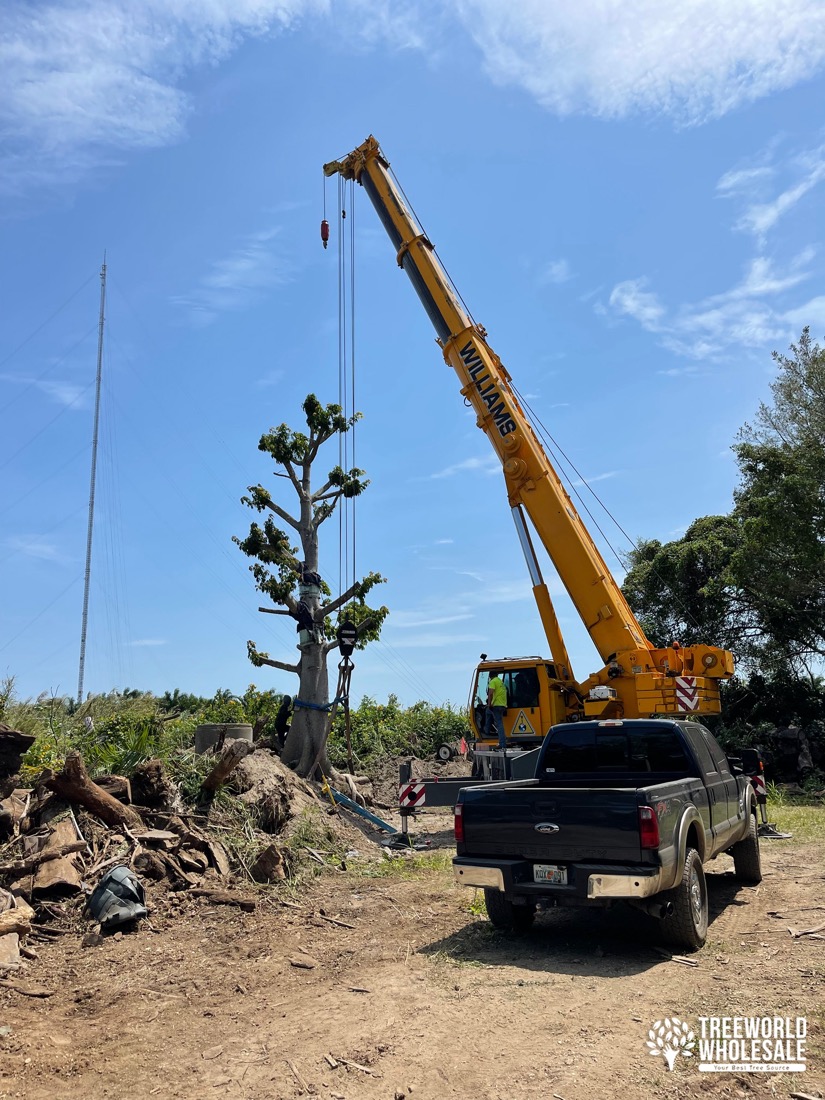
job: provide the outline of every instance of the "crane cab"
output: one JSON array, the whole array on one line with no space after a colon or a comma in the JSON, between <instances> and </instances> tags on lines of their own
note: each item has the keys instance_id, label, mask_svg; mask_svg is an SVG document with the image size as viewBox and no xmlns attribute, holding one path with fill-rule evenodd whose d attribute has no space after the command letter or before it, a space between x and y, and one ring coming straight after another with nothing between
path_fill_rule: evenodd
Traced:
<instances>
[{"instance_id":1,"label":"crane cab","mask_svg":"<svg viewBox=\"0 0 825 1100\"><path fill-rule=\"evenodd\" d=\"M541 657L533 656L482 661L475 670L468 704L469 720L478 748L497 748L498 743L495 731L488 732L486 724L488 684L492 676L498 671L504 683L507 694L507 709L504 715L504 727L508 744L526 750L539 746L552 725L569 720L570 712L568 697L572 684L559 680L553 662Z\"/></svg>"}]
</instances>

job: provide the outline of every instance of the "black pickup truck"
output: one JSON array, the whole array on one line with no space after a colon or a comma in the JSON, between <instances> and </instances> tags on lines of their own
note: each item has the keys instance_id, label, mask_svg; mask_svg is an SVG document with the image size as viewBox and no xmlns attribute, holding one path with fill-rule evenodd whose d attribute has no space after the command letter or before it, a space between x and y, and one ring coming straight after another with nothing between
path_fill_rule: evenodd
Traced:
<instances>
[{"instance_id":1,"label":"black pickup truck","mask_svg":"<svg viewBox=\"0 0 825 1100\"><path fill-rule=\"evenodd\" d=\"M708 897L703 865L721 853L731 853L739 882L754 886L762 880L754 791L747 776L738 774L711 733L696 721L642 719L571 722L551 727L538 756L535 779L461 789L455 809L456 857L453 862L456 882L484 889L489 920L499 929L527 929L538 905L607 906L623 900L659 918L665 940L681 949L696 950L705 943L708 921Z\"/></svg>"}]
</instances>

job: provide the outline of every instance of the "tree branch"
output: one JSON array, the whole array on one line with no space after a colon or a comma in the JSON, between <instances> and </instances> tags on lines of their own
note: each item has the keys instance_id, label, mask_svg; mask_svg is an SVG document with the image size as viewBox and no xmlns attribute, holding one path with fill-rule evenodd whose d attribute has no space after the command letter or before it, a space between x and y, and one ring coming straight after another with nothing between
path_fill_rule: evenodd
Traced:
<instances>
[{"instance_id":1,"label":"tree branch","mask_svg":"<svg viewBox=\"0 0 825 1100\"><path fill-rule=\"evenodd\" d=\"M290 611L287 609L283 609L262 607L258 606L258 611L262 613L278 615L290 615Z\"/></svg>"},{"instance_id":2,"label":"tree branch","mask_svg":"<svg viewBox=\"0 0 825 1100\"><path fill-rule=\"evenodd\" d=\"M265 503L276 515L295 529L300 532L300 523L294 519L291 515L273 501L270 500Z\"/></svg>"},{"instance_id":3,"label":"tree branch","mask_svg":"<svg viewBox=\"0 0 825 1100\"><path fill-rule=\"evenodd\" d=\"M300 670L298 664L291 664L266 657L264 657L259 654L257 660L262 664L290 673L299 674Z\"/></svg>"},{"instance_id":4,"label":"tree branch","mask_svg":"<svg viewBox=\"0 0 825 1100\"><path fill-rule=\"evenodd\" d=\"M323 621L324 618L338 609L354 597L359 591L361 587L361 582L356 582L345 592L334 600L326 604L319 608L316 614L321 617L317 621Z\"/></svg>"},{"instance_id":5,"label":"tree branch","mask_svg":"<svg viewBox=\"0 0 825 1100\"><path fill-rule=\"evenodd\" d=\"M303 498L304 492L300 482L296 475L292 464L288 459L284 459L282 463L296 491L301 498Z\"/></svg>"},{"instance_id":6,"label":"tree branch","mask_svg":"<svg viewBox=\"0 0 825 1100\"><path fill-rule=\"evenodd\" d=\"M333 484L331 480L328 480L322 487L312 494L311 500L313 503L320 499L323 499L323 495L330 489Z\"/></svg>"}]
</instances>

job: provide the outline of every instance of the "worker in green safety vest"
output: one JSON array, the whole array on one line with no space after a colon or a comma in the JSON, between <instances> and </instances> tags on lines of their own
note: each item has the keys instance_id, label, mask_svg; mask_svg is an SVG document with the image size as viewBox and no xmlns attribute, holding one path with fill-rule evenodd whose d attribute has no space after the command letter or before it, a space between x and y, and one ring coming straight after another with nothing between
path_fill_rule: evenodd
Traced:
<instances>
[{"instance_id":1,"label":"worker in green safety vest","mask_svg":"<svg viewBox=\"0 0 825 1100\"><path fill-rule=\"evenodd\" d=\"M507 689L502 679L500 670L496 670L492 673L488 683L485 731L486 736L490 737L494 725L497 734L499 749L506 749L506 738L504 728L503 717L507 707Z\"/></svg>"}]
</instances>

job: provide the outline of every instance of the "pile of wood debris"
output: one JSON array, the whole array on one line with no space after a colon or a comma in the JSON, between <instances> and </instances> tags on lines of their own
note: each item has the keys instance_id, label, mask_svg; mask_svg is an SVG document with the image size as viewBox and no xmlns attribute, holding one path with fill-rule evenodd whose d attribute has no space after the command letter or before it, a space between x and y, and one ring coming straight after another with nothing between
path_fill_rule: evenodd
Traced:
<instances>
[{"instance_id":1,"label":"pile of wood debris","mask_svg":"<svg viewBox=\"0 0 825 1100\"><path fill-rule=\"evenodd\" d=\"M157 759L142 763L130 776L89 777L79 752L70 753L61 772L44 771L30 788L21 785L14 771L28 745L18 734L13 749L9 730L0 730L0 751L5 751L4 774L0 771L0 982L38 958L37 945L69 932L83 935L84 946L102 942L102 935L130 930L127 926L108 929L95 924L87 903L98 883L114 867L128 867L137 877L149 895L149 914L160 903L165 908L186 897L205 898L216 904L232 904L251 912L256 906L254 883L273 883L286 878L290 869L289 835L310 809L325 815L333 811L320 800L314 788L282 765L276 755L240 740L230 740L214 754L214 765L202 783L197 806L187 810ZM249 833L253 855L244 860L224 842L210 810L216 791L231 776L235 797L255 809L256 828Z\"/></svg>"}]
</instances>

